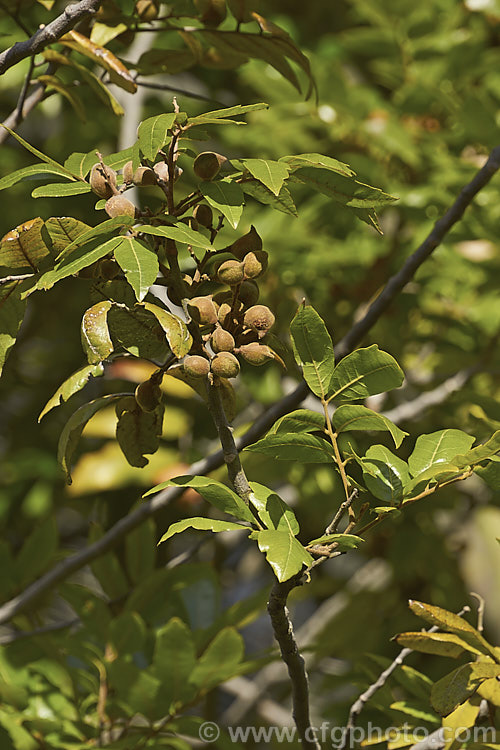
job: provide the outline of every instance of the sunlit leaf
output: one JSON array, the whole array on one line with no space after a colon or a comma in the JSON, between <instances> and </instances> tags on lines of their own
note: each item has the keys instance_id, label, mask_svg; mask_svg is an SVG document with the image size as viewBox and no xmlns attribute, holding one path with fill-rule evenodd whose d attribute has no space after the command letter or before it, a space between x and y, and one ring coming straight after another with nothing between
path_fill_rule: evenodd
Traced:
<instances>
[{"instance_id":1,"label":"sunlit leaf","mask_svg":"<svg viewBox=\"0 0 500 750\"><path fill-rule=\"evenodd\" d=\"M44 407L38 418L38 422L52 409L67 401L74 394L81 390L89 381L91 377L98 377L104 375L104 368L102 363L95 365L92 364L83 366L66 379L49 400Z\"/></svg>"},{"instance_id":2,"label":"sunlit leaf","mask_svg":"<svg viewBox=\"0 0 500 750\"><path fill-rule=\"evenodd\" d=\"M310 432L321 431L324 429L325 421L324 415L307 409L301 409L291 412L278 420L271 429L268 434L276 434L280 432L288 433L297 432Z\"/></svg>"},{"instance_id":3,"label":"sunlit leaf","mask_svg":"<svg viewBox=\"0 0 500 750\"><path fill-rule=\"evenodd\" d=\"M163 113L149 118L140 123L138 130L138 139L140 148L145 157L153 162L158 152L168 141L170 137L168 132L172 127L176 119L176 113Z\"/></svg>"},{"instance_id":4,"label":"sunlit leaf","mask_svg":"<svg viewBox=\"0 0 500 750\"><path fill-rule=\"evenodd\" d=\"M77 51L89 58L95 63L108 71L111 81L131 94L137 92L137 85L129 71L117 57L109 50L101 46L94 43L88 38L74 30L70 30L69 32L59 39L60 43Z\"/></svg>"},{"instance_id":5,"label":"sunlit leaf","mask_svg":"<svg viewBox=\"0 0 500 750\"><path fill-rule=\"evenodd\" d=\"M369 396L388 391L399 387L403 382L404 374L395 359L386 352L379 349L377 345L373 345L367 348L361 348L344 357L335 368L328 387L328 398L338 403L353 401L363 399Z\"/></svg>"},{"instance_id":6,"label":"sunlit leaf","mask_svg":"<svg viewBox=\"0 0 500 750\"><path fill-rule=\"evenodd\" d=\"M14 344L26 310L26 301L21 299L22 282L18 281L14 281L0 285L0 373L1 373L10 350Z\"/></svg>"},{"instance_id":7,"label":"sunlit leaf","mask_svg":"<svg viewBox=\"0 0 500 750\"><path fill-rule=\"evenodd\" d=\"M18 226L4 235L0 244L0 265L12 268L29 268L36 272L43 265L43 261L50 257L52 253L52 247L46 241L51 239L43 235L44 221L38 217Z\"/></svg>"},{"instance_id":8,"label":"sunlit leaf","mask_svg":"<svg viewBox=\"0 0 500 750\"><path fill-rule=\"evenodd\" d=\"M160 491L168 487L193 487L209 502L220 510L242 520L253 523L254 516L246 504L235 492L225 485L213 479L200 476L182 476L171 480L168 480L154 487L143 495L145 497L149 495Z\"/></svg>"},{"instance_id":9,"label":"sunlit leaf","mask_svg":"<svg viewBox=\"0 0 500 750\"><path fill-rule=\"evenodd\" d=\"M335 366L335 358L332 340L323 321L317 312L310 306L301 305L291 323L290 328L295 359L298 365L302 367L304 378L312 392L320 398L325 399Z\"/></svg>"},{"instance_id":10,"label":"sunlit leaf","mask_svg":"<svg viewBox=\"0 0 500 750\"><path fill-rule=\"evenodd\" d=\"M87 193L91 192L90 185L82 182L68 182L66 183L49 183L34 189L31 194L33 198L52 197L68 197Z\"/></svg>"},{"instance_id":11,"label":"sunlit leaf","mask_svg":"<svg viewBox=\"0 0 500 750\"><path fill-rule=\"evenodd\" d=\"M419 436L416 441L414 449L408 460L409 465L412 476L416 477L424 472L432 466L438 463L451 463L457 454L462 454L466 452L474 442L475 438L460 430L454 429L447 429L437 431L433 433Z\"/></svg>"},{"instance_id":12,"label":"sunlit leaf","mask_svg":"<svg viewBox=\"0 0 500 750\"><path fill-rule=\"evenodd\" d=\"M174 226L159 226L141 225L136 228L138 232L168 238L178 242L196 247L200 247L206 250L214 251L215 247L199 232L195 231L184 224L180 223Z\"/></svg>"},{"instance_id":13,"label":"sunlit leaf","mask_svg":"<svg viewBox=\"0 0 500 750\"><path fill-rule=\"evenodd\" d=\"M298 461L302 463L328 463L333 462L333 449L325 440L309 434L299 433L280 433L271 434L247 447L245 450L264 454L280 460Z\"/></svg>"},{"instance_id":14,"label":"sunlit leaf","mask_svg":"<svg viewBox=\"0 0 500 750\"><path fill-rule=\"evenodd\" d=\"M240 186L227 178L211 182L200 182L199 189L210 205L211 205L222 213L224 217L228 220L232 227L236 229L242 214L244 202L244 194Z\"/></svg>"},{"instance_id":15,"label":"sunlit leaf","mask_svg":"<svg viewBox=\"0 0 500 750\"><path fill-rule=\"evenodd\" d=\"M81 334L82 346L85 353L90 364L97 364L106 359L113 351L113 344L109 332L107 316L112 304L108 300L95 304L84 313L81 326Z\"/></svg>"},{"instance_id":16,"label":"sunlit leaf","mask_svg":"<svg viewBox=\"0 0 500 750\"><path fill-rule=\"evenodd\" d=\"M251 531L250 527L241 525L234 522L224 521L199 517L191 517L172 524L161 538L158 544L162 543L174 535L191 528L199 530L208 530L214 532L220 532L234 530L240 530Z\"/></svg>"},{"instance_id":17,"label":"sunlit leaf","mask_svg":"<svg viewBox=\"0 0 500 750\"><path fill-rule=\"evenodd\" d=\"M133 237L124 237L120 245L115 248L114 253L115 259L124 272L128 282L134 290L137 300L140 301L145 297L150 287L155 281L159 271L158 259L155 253L143 243Z\"/></svg>"},{"instance_id":18,"label":"sunlit leaf","mask_svg":"<svg viewBox=\"0 0 500 750\"><path fill-rule=\"evenodd\" d=\"M274 209L294 217L298 216L297 210L289 190L284 184L277 196L263 184L255 180L243 180L240 184L245 194L249 195L264 205L269 205Z\"/></svg>"},{"instance_id":19,"label":"sunlit leaf","mask_svg":"<svg viewBox=\"0 0 500 750\"><path fill-rule=\"evenodd\" d=\"M293 511L275 492L261 484L254 482L250 482L250 486L252 490L250 497L251 504L256 508L260 519L266 528L284 531L294 536L299 533L299 525Z\"/></svg>"},{"instance_id":20,"label":"sunlit leaf","mask_svg":"<svg viewBox=\"0 0 500 750\"><path fill-rule=\"evenodd\" d=\"M298 540L288 532L274 529L268 529L254 533L260 550L265 553L267 560L273 569L278 581L282 582L287 580L302 570L303 566L309 566L313 561L312 557Z\"/></svg>"},{"instance_id":21,"label":"sunlit leaf","mask_svg":"<svg viewBox=\"0 0 500 750\"><path fill-rule=\"evenodd\" d=\"M187 327L186 323L177 316L152 303L144 303L144 308L155 316L163 330L172 352L176 357L181 358L187 354L190 350L192 345L192 337Z\"/></svg>"},{"instance_id":22,"label":"sunlit leaf","mask_svg":"<svg viewBox=\"0 0 500 750\"><path fill-rule=\"evenodd\" d=\"M372 431L389 431L397 449L408 433L399 428L386 417L363 406L359 405L341 405L334 413L332 419L332 423L337 433L349 431L367 430Z\"/></svg>"}]
</instances>

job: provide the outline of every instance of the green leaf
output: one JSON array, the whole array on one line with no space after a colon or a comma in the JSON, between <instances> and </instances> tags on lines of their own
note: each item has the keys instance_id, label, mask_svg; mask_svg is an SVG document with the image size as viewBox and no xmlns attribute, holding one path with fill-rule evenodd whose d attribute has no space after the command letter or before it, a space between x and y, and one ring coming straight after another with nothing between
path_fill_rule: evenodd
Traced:
<instances>
[{"instance_id":1,"label":"green leaf","mask_svg":"<svg viewBox=\"0 0 500 750\"><path fill-rule=\"evenodd\" d=\"M2 371L10 350L14 344L26 310L26 301L21 298L22 282L18 281L13 281L0 286L0 374Z\"/></svg>"},{"instance_id":2,"label":"green leaf","mask_svg":"<svg viewBox=\"0 0 500 750\"><path fill-rule=\"evenodd\" d=\"M84 123L87 121L85 105L73 85L68 85L55 75L44 74L38 76L37 80L39 83L44 85L47 90L53 89L66 98L73 108L78 118Z\"/></svg>"},{"instance_id":3,"label":"green leaf","mask_svg":"<svg viewBox=\"0 0 500 750\"><path fill-rule=\"evenodd\" d=\"M51 165L57 169L59 174L64 174L73 179L78 177L65 167L57 162L53 159L37 149L26 141L13 130L12 130L4 124L0 123L1 127L7 130L11 136L17 140L21 145L36 156L43 162Z\"/></svg>"},{"instance_id":4,"label":"green leaf","mask_svg":"<svg viewBox=\"0 0 500 750\"><path fill-rule=\"evenodd\" d=\"M67 482L71 485L71 460L79 440L84 427L89 420L99 409L103 408L121 397L121 394L111 394L99 398L85 404L75 411L66 424L60 436L58 447L58 461L66 475Z\"/></svg>"},{"instance_id":5,"label":"green leaf","mask_svg":"<svg viewBox=\"0 0 500 750\"><path fill-rule=\"evenodd\" d=\"M244 644L242 636L233 628L227 627L220 631L210 643L199 659L189 678L189 682L205 692L216 685L221 683L238 673L238 668L244 656Z\"/></svg>"},{"instance_id":6,"label":"green leaf","mask_svg":"<svg viewBox=\"0 0 500 750\"><path fill-rule=\"evenodd\" d=\"M122 244L123 237L119 236L113 238L102 244L92 248L87 245L83 245L69 255L65 254L61 261L54 266L54 268L42 274L36 283L27 293L31 293L36 289L43 290L47 290L53 287L57 283L67 277L75 274L111 253Z\"/></svg>"},{"instance_id":7,"label":"green leaf","mask_svg":"<svg viewBox=\"0 0 500 750\"><path fill-rule=\"evenodd\" d=\"M70 182L66 183L49 183L34 189L31 194L33 198L50 197L67 197L91 192L90 184L79 182Z\"/></svg>"},{"instance_id":8,"label":"green leaf","mask_svg":"<svg viewBox=\"0 0 500 750\"><path fill-rule=\"evenodd\" d=\"M166 338L173 354L179 359L183 357L190 351L193 341L190 333L185 322L175 315L152 303L144 303L144 309L154 315L165 333Z\"/></svg>"},{"instance_id":9,"label":"green leaf","mask_svg":"<svg viewBox=\"0 0 500 750\"><path fill-rule=\"evenodd\" d=\"M141 584L155 568L156 552L156 523L150 518L126 535L125 542L127 570L132 581L136 584Z\"/></svg>"},{"instance_id":10,"label":"green leaf","mask_svg":"<svg viewBox=\"0 0 500 750\"><path fill-rule=\"evenodd\" d=\"M400 429L386 417L360 405L344 405L337 408L333 415L332 424L337 433L349 431L365 430L374 431L389 431L397 449L408 433Z\"/></svg>"},{"instance_id":11,"label":"green leaf","mask_svg":"<svg viewBox=\"0 0 500 750\"><path fill-rule=\"evenodd\" d=\"M159 270L159 265L157 256L152 250L143 243L132 237L123 237L121 244L116 247L114 251L114 255L115 259L124 272L127 280L134 290L137 300L140 301L145 297L150 287L156 280Z\"/></svg>"},{"instance_id":12,"label":"green leaf","mask_svg":"<svg viewBox=\"0 0 500 750\"><path fill-rule=\"evenodd\" d=\"M141 305L130 308L113 306L108 314L108 322L110 333L116 349L122 347L134 356L155 361L164 361L170 352L164 331L155 316Z\"/></svg>"},{"instance_id":13,"label":"green leaf","mask_svg":"<svg viewBox=\"0 0 500 750\"><path fill-rule=\"evenodd\" d=\"M499 661L500 657L493 647L489 644L477 629L462 617L445 609L414 600L410 600L409 605L412 612L423 619L430 624L457 635L482 653L491 656L495 661Z\"/></svg>"},{"instance_id":14,"label":"green leaf","mask_svg":"<svg viewBox=\"0 0 500 750\"><path fill-rule=\"evenodd\" d=\"M463 455L458 455L453 458L453 464L462 467L470 465L474 465L492 457L500 451L500 430L498 430L483 444L477 446L468 451Z\"/></svg>"},{"instance_id":15,"label":"green leaf","mask_svg":"<svg viewBox=\"0 0 500 750\"><path fill-rule=\"evenodd\" d=\"M5 266L13 269L28 268L36 272L50 257L53 249L47 244L47 239L44 235L44 223L41 218L37 217L18 226L3 236L0 246L0 266Z\"/></svg>"},{"instance_id":16,"label":"green leaf","mask_svg":"<svg viewBox=\"0 0 500 750\"><path fill-rule=\"evenodd\" d=\"M210 121L230 117L243 115L249 112L261 110L265 109L269 109L269 105L265 103L256 103L258 104L244 105L238 105L228 108L224 108L213 111L207 112L192 118L189 118L189 124L194 125L203 124L208 118Z\"/></svg>"},{"instance_id":17,"label":"green leaf","mask_svg":"<svg viewBox=\"0 0 500 750\"><path fill-rule=\"evenodd\" d=\"M377 345L373 345L367 348L361 348L344 357L335 368L328 387L328 398L337 402L347 402L361 399L399 387L403 382L404 374L395 359L387 353L379 349Z\"/></svg>"},{"instance_id":18,"label":"green leaf","mask_svg":"<svg viewBox=\"0 0 500 750\"><path fill-rule=\"evenodd\" d=\"M105 301L95 304L84 313L81 326L81 336L82 346L85 353L90 364L97 364L108 358L113 351L114 347L110 336L107 318L112 305L111 301L105 300Z\"/></svg>"},{"instance_id":19,"label":"green leaf","mask_svg":"<svg viewBox=\"0 0 500 750\"><path fill-rule=\"evenodd\" d=\"M286 531L293 536L299 533L299 524L292 509L274 492L265 486L255 482L249 482L252 492L250 496L250 501L257 511L260 519L266 528L275 530Z\"/></svg>"},{"instance_id":20,"label":"green leaf","mask_svg":"<svg viewBox=\"0 0 500 750\"><path fill-rule=\"evenodd\" d=\"M460 476L464 471L453 464L445 462L438 462L424 471L406 484L404 488L405 502L410 501L426 487L448 481L454 477Z\"/></svg>"},{"instance_id":21,"label":"green leaf","mask_svg":"<svg viewBox=\"0 0 500 750\"><path fill-rule=\"evenodd\" d=\"M72 217L50 217L45 223L45 228L49 235L52 242L52 250L58 257L65 252L67 247L74 242L84 233L92 229L90 226Z\"/></svg>"},{"instance_id":22,"label":"green leaf","mask_svg":"<svg viewBox=\"0 0 500 750\"><path fill-rule=\"evenodd\" d=\"M306 432L323 431L325 424L325 418L323 414L305 409L300 409L291 412L278 420L272 427L268 434L276 434L282 432L288 433L297 432L308 433Z\"/></svg>"},{"instance_id":23,"label":"green leaf","mask_svg":"<svg viewBox=\"0 0 500 750\"><path fill-rule=\"evenodd\" d=\"M337 549L344 551L357 548L359 544L364 542L365 540L358 536L350 534L338 533L334 533L332 534L324 535L309 542L307 546L309 547L316 544L329 544L333 542L337 542Z\"/></svg>"},{"instance_id":24,"label":"green leaf","mask_svg":"<svg viewBox=\"0 0 500 750\"><path fill-rule=\"evenodd\" d=\"M288 166L289 170L294 171L306 167L324 168L325 169L347 177L352 177L356 174L348 165L330 157L316 153L308 153L281 157L278 162L283 162Z\"/></svg>"},{"instance_id":25,"label":"green leaf","mask_svg":"<svg viewBox=\"0 0 500 750\"><path fill-rule=\"evenodd\" d=\"M160 491L168 487L192 487L196 490L210 503L222 511L242 520L253 523L255 519L252 513L246 504L235 492L225 485L213 479L200 476L181 476L174 479L166 481L156 486L144 494L143 497Z\"/></svg>"},{"instance_id":26,"label":"green leaf","mask_svg":"<svg viewBox=\"0 0 500 750\"><path fill-rule=\"evenodd\" d=\"M104 368L101 362L96 365L92 364L81 367L69 377L63 383L49 400L44 407L38 418L39 422L50 410L69 400L70 397L82 389L87 383L91 377L98 377L104 375Z\"/></svg>"},{"instance_id":27,"label":"green leaf","mask_svg":"<svg viewBox=\"0 0 500 750\"><path fill-rule=\"evenodd\" d=\"M408 716L411 716L416 719L434 724L440 724L440 723L436 716L423 708L410 704L405 701L397 701L389 705L389 709L401 712Z\"/></svg>"},{"instance_id":28,"label":"green leaf","mask_svg":"<svg viewBox=\"0 0 500 750\"><path fill-rule=\"evenodd\" d=\"M264 205L269 205L274 209L295 217L299 216L292 197L288 189L284 184L277 196L263 184L254 180L245 180L240 183L244 193L249 195Z\"/></svg>"},{"instance_id":29,"label":"green leaf","mask_svg":"<svg viewBox=\"0 0 500 750\"><path fill-rule=\"evenodd\" d=\"M165 114L156 115L147 119L140 124L138 130L138 135L139 145L142 152L147 159L154 161L158 152L170 139L168 132L172 127L176 119L176 113L163 113Z\"/></svg>"},{"instance_id":30,"label":"green leaf","mask_svg":"<svg viewBox=\"0 0 500 750\"><path fill-rule=\"evenodd\" d=\"M195 231L184 224L180 223L174 226L156 226L142 225L137 227L136 230L143 233L168 238L184 244L202 248L209 251L215 251L215 247L199 232Z\"/></svg>"},{"instance_id":31,"label":"green leaf","mask_svg":"<svg viewBox=\"0 0 500 750\"><path fill-rule=\"evenodd\" d=\"M196 687L190 683L189 679L196 664L196 654L193 636L188 626L179 617L173 617L157 631L151 668L152 672L162 683L162 699L164 699L164 711L167 715L171 705L178 702L182 705L189 702L196 696Z\"/></svg>"},{"instance_id":32,"label":"green leaf","mask_svg":"<svg viewBox=\"0 0 500 750\"><path fill-rule=\"evenodd\" d=\"M201 182L199 188L202 194L206 199L210 205L219 210L228 221L234 229L236 229L242 214L244 202L244 193L239 185L227 178L211 182Z\"/></svg>"},{"instance_id":33,"label":"green leaf","mask_svg":"<svg viewBox=\"0 0 500 750\"><path fill-rule=\"evenodd\" d=\"M109 640L115 651L118 658L123 658L125 654L132 654L142 650L146 635L146 626L143 620L137 612L125 612L121 613L110 622L109 629Z\"/></svg>"},{"instance_id":34,"label":"green leaf","mask_svg":"<svg viewBox=\"0 0 500 750\"><path fill-rule=\"evenodd\" d=\"M363 470L363 478L368 490L377 498L391 504L397 503L403 495L404 487L410 478L408 466L404 461L396 456L383 445L374 445L369 448L364 458L359 462Z\"/></svg>"},{"instance_id":35,"label":"green leaf","mask_svg":"<svg viewBox=\"0 0 500 750\"><path fill-rule=\"evenodd\" d=\"M60 176L69 177L67 170L63 166L62 168L53 164L39 163L22 168L4 176L0 180L0 190L8 188L24 180L35 177L43 178L50 174Z\"/></svg>"},{"instance_id":36,"label":"green leaf","mask_svg":"<svg viewBox=\"0 0 500 750\"><path fill-rule=\"evenodd\" d=\"M127 712L136 712L155 719L161 718L158 712L154 711L155 704L161 695L163 690L162 682L147 670L140 668L133 663L124 659L116 659L112 661L107 661L106 664L109 686L116 702L117 698L120 705L126 707ZM120 749L125 750L126 745ZM110 750L114 746L110 745Z\"/></svg>"},{"instance_id":37,"label":"green leaf","mask_svg":"<svg viewBox=\"0 0 500 750\"><path fill-rule=\"evenodd\" d=\"M288 166L280 162L276 161L260 159L242 159L243 163L253 177L258 180L263 184L276 196L278 196L283 185L289 174L289 170Z\"/></svg>"},{"instance_id":38,"label":"green leaf","mask_svg":"<svg viewBox=\"0 0 500 750\"><path fill-rule=\"evenodd\" d=\"M337 173L329 169L309 167L304 167L294 170L293 179L303 183L319 192L332 198L338 203L346 208L361 209L372 209L395 202L397 198L385 193L379 189L360 182L353 177L349 177Z\"/></svg>"},{"instance_id":39,"label":"green leaf","mask_svg":"<svg viewBox=\"0 0 500 750\"><path fill-rule=\"evenodd\" d=\"M279 582L285 581L301 571L304 565L308 566L313 562L313 558L296 538L286 531L271 529L255 532L255 534L260 550L266 554L266 558L273 570Z\"/></svg>"},{"instance_id":40,"label":"green leaf","mask_svg":"<svg viewBox=\"0 0 500 750\"><path fill-rule=\"evenodd\" d=\"M312 435L301 433L280 433L273 435L269 435L244 449L246 450L264 454L280 460L285 460L298 461L302 463L329 463L333 462L333 454L331 446L324 440Z\"/></svg>"},{"instance_id":41,"label":"green leaf","mask_svg":"<svg viewBox=\"0 0 500 750\"><path fill-rule=\"evenodd\" d=\"M141 409L134 397L127 396L119 400L115 408L118 419L116 430L116 437L123 454L131 466L142 468L148 464L148 460L143 454L154 454L158 449L162 432L164 409L163 404L159 404L153 411L146 412Z\"/></svg>"},{"instance_id":42,"label":"green leaf","mask_svg":"<svg viewBox=\"0 0 500 750\"><path fill-rule=\"evenodd\" d=\"M408 460L410 471L413 477L416 477L424 472L432 466L439 463L452 463L455 456L466 452L474 442L475 438L460 430L454 429L446 429L437 431L431 434L421 435L417 438L414 449Z\"/></svg>"},{"instance_id":43,"label":"green leaf","mask_svg":"<svg viewBox=\"0 0 500 750\"><path fill-rule=\"evenodd\" d=\"M311 306L301 305L291 323L290 329L294 354L297 364L303 368L303 376L312 392L320 398L326 397L329 382L331 381L335 366L335 358L332 340L321 317Z\"/></svg>"},{"instance_id":44,"label":"green leaf","mask_svg":"<svg viewBox=\"0 0 500 750\"><path fill-rule=\"evenodd\" d=\"M172 524L161 538L158 545L170 538L174 535L182 532L189 528L200 530L208 530L216 533L225 531L238 530L251 531L251 528L234 522L218 520L200 517L191 517Z\"/></svg>"},{"instance_id":45,"label":"green leaf","mask_svg":"<svg viewBox=\"0 0 500 750\"><path fill-rule=\"evenodd\" d=\"M398 644L416 651L455 658L459 657L466 651L481 655L481 651L472 646L455 634L448 633L405 632L395 637Z\"/></svg>"},{"instance_id":46,"label":"green leaf","mask_svg":"<svg viewBox=\"0 0 500 750\"><path fill-rule=\"evenodd\" d=\"M131 217L125 216L120 216L114 218L108 219L94 227L88 227L85 232L78 233L70 243L65 246L64 251L65 256L71 250L76 247L81 247L96 238L115 233L116 229L129 228L133 225L135 220ZM58 254L56 260L60 260L61 253Z\"/></svg>"},{"instance_id":47,"label":"green leaf","mask_svg":"<svg viewBox=\"0 0 500 750\"><path fill-rule=\"evenodd\" d=\"M475 692L484 679L496 677L500 672L500 665L482 662L475 662L460 666L434 684L431 691L431 702L434 709L442 716L447 716Z\"/></svg>"},{"instance_id":48,"label":"green leaf","mask_svg":"<svg viewBox=\"0 0 500 750\"><path fill-rule=\"evenodd\" d=\"M74 152L65 160L64 167L81 179L85 179L92 166L97 163L97 157L95 151L85 153L81 152Z\"/></svg>"}]
</instances>

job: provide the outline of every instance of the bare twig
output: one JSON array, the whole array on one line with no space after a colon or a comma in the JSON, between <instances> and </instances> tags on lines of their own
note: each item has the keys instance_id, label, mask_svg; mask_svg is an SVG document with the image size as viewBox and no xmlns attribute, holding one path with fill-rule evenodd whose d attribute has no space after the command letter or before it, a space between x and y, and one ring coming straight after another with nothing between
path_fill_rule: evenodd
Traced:
<instances>
[{"instance_id":1,"label":"bare twig","mask_svg":"<svg viewBox=\"0 0 500 750\"><path fill-rule=\"evenodd\" d=\"M343 750L350 745L350 735L355 726L357 718L362 711L367 702L371 699L376 692L383 687L396 668L401 665L406 658L414 651L410 648L403 648L392 662L379 676L376 681L367 688L356 700L352 705L349 711L348 720L343 733L341 742L338 746L338 750ZM433 626L424 632L431 633L436 632L440 629L439 626ZM460 616L470 611L470 607L466 606L457 614Z\"/></svg>"},{"instance_id":2,"label":"bare twig","mask_svg":"<svg viewBox=\"0 0 500 750\"><path fill-rule=\"evenodd\" d=\"M28 71L25 77L16 108L15 123L16 127L20 123L23 117L23 111L28 89L31 83L31 78L33 71L35 63L35 58L33 55L30 59L30 63Z\"/></svg>"},{"instance_id":3,"label":"bare twig","mask_svg":"<svg viewBox=\"0 0 500 750\"><path fill-rule=\"evenodd\" d=\"M485 599L479 594L474 592L470 592L470 595L475 598L478 602L477 621L477 629L481 634L484 629L484 619L485 603Z\"/></svg>"},{"instance_id":4,"label":"bare twig","mask_svg":"<svg viewBox=\"0 0 500 750\"><path fill-rule=\"evenodd\" d=\"M25 41L16 43L10 48L0 54L0 75L22 60L35 55L41 51L48 45L56 41L75 26L77 22L86 16L95 14L103 0L80 0L80 2L68 5L62 14L47 25L42 25L31 38Z\"/></svg>"},{"instance_id":5,"label":"bare twig","mask_svg":"<svg viewBox=\"0 0 500 750\"><path fill-rule=\"evenodd\" d=\"M286 604L288 595L292 589L299 585L302 575L300 574L282 583L276 581L271 591L267 609L272 623L275 637L280 647L281 656L287 667L292 687L293 716L301 741L302 747L314 750L319 750L320 746L315 738L309 715L309 693L307 673L304 660L299 651Z\"/></svg>"},{"instance_id":6,"label":"bare twig","mask_svg":"<svg viewBox=\"0 0 500 750\"><path fill-rule=\"evenodd\" d=\"M325 536L336 532L339 523L346 509L348 509L354 500L358 495L358 490L355 488L351 493L347 499L341 504L331 523L327 526L324 532Z\"/></svg>"}]
</instances>

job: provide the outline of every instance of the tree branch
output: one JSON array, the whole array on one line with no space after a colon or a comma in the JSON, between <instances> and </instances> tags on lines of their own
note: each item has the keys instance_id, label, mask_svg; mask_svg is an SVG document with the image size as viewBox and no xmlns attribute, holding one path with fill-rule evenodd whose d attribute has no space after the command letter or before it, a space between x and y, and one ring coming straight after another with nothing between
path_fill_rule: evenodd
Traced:
<instances>
[{"instance_id":1,"label":"tree branch","mask_svg":"<svg viewBox=\"0 0 500 750\"><path fill-rule=\"evenodd\" d=\"M376 692L383 687L396 668L401 665L406 658L414 651L410 648L403 648L394 660L379 676L376 681L367 688L357 699L352 705L349 711L348 720L343 733L341 742L338 746L337 750L345 750L346 747L351 747L350 739L351 733L355 726L357 718L362 711L367 702L371 699ZM423 632L432 633L440 630L439 626L433 626ZM470 607L466 606L457 614L460 616L470 611Z\"/></svg>"},{"instance_id":2,"label":"tree branch","mask_svg":"<svg viewBox=\"0 0 500 750\"><path fill-rule=\"evenodd\" d=\"M11 67L28 57L32 57L41 51L48 45L56 41L75 26L77 22L86 16L94 14L103 0L80 0L80 2L67 6L63 13L47 25L41 25L32 37L25 41L16 43L10 48L0 54L0 76Z\"/></svg>"}]
</instances>

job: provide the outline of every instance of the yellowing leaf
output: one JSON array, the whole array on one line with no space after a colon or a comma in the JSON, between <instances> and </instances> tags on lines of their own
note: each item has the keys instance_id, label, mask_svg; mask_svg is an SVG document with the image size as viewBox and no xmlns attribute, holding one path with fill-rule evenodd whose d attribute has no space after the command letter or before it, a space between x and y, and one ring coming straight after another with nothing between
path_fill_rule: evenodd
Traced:
<instances>
[{"instance_id":1,"label":"yellowing leaf","mask_svg":"<svg viewBox=\"0 0 500 750\"><path fill-rule=\"evenodd\" d=\"M130 93L135 93L137 90L137 85L129 71L121 61L109 50L93 42L88 38L74 30L71 30L58 41L60 43L75 50L88 57L96 63L108 71L111 81Z\"/></svg>"}]
</instances>

